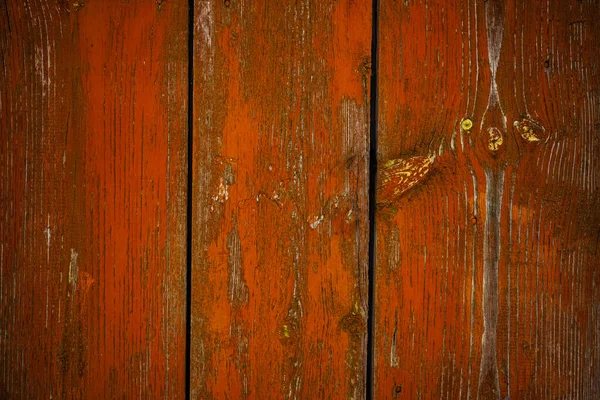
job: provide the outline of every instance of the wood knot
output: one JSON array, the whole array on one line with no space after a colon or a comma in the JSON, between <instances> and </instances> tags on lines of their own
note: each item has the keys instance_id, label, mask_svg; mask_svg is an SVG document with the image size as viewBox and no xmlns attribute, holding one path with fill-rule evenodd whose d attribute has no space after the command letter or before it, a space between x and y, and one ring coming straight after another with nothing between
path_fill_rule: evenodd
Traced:
<instances>
[{"instance_id":1,"label":"wood knot","mask_svg":"<svg viewBox=\"0 0 600 400\"><path fill-rule=\"evenodd\" d=\"M473 122L470 118L466 118L461 121L461 129L466 132L470 131L473 126Z\"/></svg>"},{"instance_id":2,"label":"wood knot","mask_svg":"<svg viewBox=\"0 0 600 400\"><path fill-rule=\"evenodd\" d=\"M377 205L389 205L397 201L404 193L424 180L430 171L430 167L434 159L426 156L416 156L408 159L394 159L389 161L385 164L378 177L377 194Z\"/></svg>"},{"instance_id":3,"label":"wood knot","mask_svg":"<svg viewBox=\"0 0 600 400\"><path fill-rule=\"evenodd\" d=\"M498 128L494 127L490 127L488 130L488 149L493 152L495 152L501 147L504 142L503 137L501 132Z\"/></svg>"},{"instance_id":4,"label":"wood knot","mask_svg":"<svg viewBox=\"0 0 600 400\"><path fill-rule=\"evenodd\" d=\"M545 136L545 128L539 123L528 118L524 118L514 122L513 126L516 131L521 137L521 138L530 143L535 142L542 140Z\"/></svg>"}]
</instances>

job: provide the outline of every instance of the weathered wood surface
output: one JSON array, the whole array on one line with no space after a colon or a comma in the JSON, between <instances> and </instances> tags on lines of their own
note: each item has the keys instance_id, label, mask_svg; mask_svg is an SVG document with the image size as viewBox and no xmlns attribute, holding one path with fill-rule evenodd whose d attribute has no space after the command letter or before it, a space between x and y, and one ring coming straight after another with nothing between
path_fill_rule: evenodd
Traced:
<instances>
[{"instance_id":1,"label":"weathered wood surface","mask_svg":"<svg viewBox=\"0 0 600 400\"><path fill-rule=\"evenodd\" d=\"M377 398L508 398L600 398L600 279L598 246L600 229L599 173L600 3L593 1L445 1L441 3L380 0L379 139L380 185L378 190L376 284L375 389ZM388 185L400 185L396 191Z\"/></svg>"},{"instance_id":2,"label":"weathered wood surface","mask_svg":"<svg viewBox=\"0 0 600 400\"><path fill-rule=\"evenodd\" d=\"M0 398L183 398L185 383L185 231L187 128L187 2L181 1L9 1L0 3L0 186Z\"/></svg>"},{"instance_id":3,"label":"weathered wood surface","mask_svg":"<svg viewBox=\"0 0 600 400\"><path fill-rule=\"evenodd\" d=\"M197 0L195 4L194 39L193 228L191 398L362 398L365 392L368 234L367 216L371 2L302 0L297 2Z\"/></svg>"}]
</instances>

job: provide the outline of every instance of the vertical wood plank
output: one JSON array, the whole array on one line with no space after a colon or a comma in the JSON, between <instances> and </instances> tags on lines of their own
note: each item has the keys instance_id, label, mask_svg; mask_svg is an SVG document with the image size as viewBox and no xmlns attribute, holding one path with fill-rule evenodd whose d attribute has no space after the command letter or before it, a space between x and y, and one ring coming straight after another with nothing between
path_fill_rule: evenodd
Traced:
<instances>
[{"instance_id":1,"label":"vertical wood plank","mask_svg":"<svg viewBox=\"0 0 600 400\"><path fill-rule=\"evenodd\" d=\"M415 397L452 398L597 398L600 394L600 312L598 244L600 239L599 161L600 85L599 4L592 1L498 1L450 0L433 4L426 1L402 2L381 0L379 103L380 107L376 282L375 388L378 398Z\"/></svg>"},{"instance_id":2,"label":"vertical wood plank","mask_svg":"<svg viewBox=\"0 0 600 400\"><path fill-rule=\"evenodd\" d=\"M367 216L371 3L350 1L246 2L235 0L199 0L195 1L193 180L193 278L191 380L192 398L252 398L263 395L285 398L360 398L365 394L368 235Z\"/></svg>"},{"instance_id":3,"label":"vertical wood plank","mask_svg":"<svg viewBox=\"0 0 600 400\"><path fill-rule=\"evenodd\" d=\"M183 1L73 1L31 0L0 3L0 147L0 398L184 398L185 371L185 241L187 125L187 3Z\"/></svg>"}]
</instances>

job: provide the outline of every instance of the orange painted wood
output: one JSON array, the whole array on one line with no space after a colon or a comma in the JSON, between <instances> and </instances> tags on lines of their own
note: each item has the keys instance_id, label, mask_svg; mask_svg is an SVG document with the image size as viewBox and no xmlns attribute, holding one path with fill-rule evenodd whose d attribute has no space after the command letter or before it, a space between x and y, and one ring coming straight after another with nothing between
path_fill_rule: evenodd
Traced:
<instances>
[{"instance_id":1,"label":"orange painted wood","mask_svg":"<svg viewBox=\"0 0 600 400\"><path fill-rule=\"evenodd\" d=\"M600 394L600 282L598 245L600 238L599 162L600 36L598 3L593 1L498 1L450 0L441 2L381 0L379 37L380 41L378 154L379 162L378 204L375 306L375 392L377 398L598 398Z\"/></svg>"},{"instance_id":2,"label":"orange painted wood","mask_svg":"<svg viewBox=\"0 0 600 400\"><path fill-rule=\"evenodd\" d=\"M362 398L365 392L367 294L369 94L370 74L371 2L342 0L334 2L312 1L291 2L199 0L195 2L194 38L193 233L191 381L192 398Z\"/></svg>"},{"instance_id":3,"label":"orange painted wood","mask_svg":"<svg viewBox=\"0 0 600 400\"><path fill-rule=\"evenodd\" d=\"M4 1L0 6L0 268L0 398L184 398L185 381L185 255L187 120L187 1L63 1Z\"/></svg>"}]
</instances>

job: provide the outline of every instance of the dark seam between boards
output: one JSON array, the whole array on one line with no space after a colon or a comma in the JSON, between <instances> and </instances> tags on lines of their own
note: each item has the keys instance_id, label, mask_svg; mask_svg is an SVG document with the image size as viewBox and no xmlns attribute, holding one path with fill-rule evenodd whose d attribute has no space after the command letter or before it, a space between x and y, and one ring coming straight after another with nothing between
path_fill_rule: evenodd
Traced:
<instances>
[{"instance_id":1,"label":"dark seam between boards","mask_svg":"<svg viewBox=\"0 0 600 400\"><path fill-rule=\"evenodd\" d=\"M369 202L368 206L369 230L368 255L368 305L367 328L367 356L366 379L366 398L369 400L374 398L374 359L375 311L374 307L375 297L375 261L376 217L377 154L377 130L378 120L377 116L378 106L378 38L379 16L378 12L379 0L373 0L372 5L372 29L371 62L370 111L369 180Z\"/></svg>"}]
</instances>

